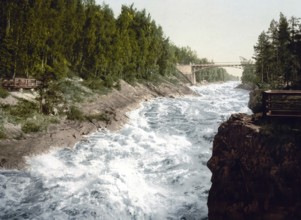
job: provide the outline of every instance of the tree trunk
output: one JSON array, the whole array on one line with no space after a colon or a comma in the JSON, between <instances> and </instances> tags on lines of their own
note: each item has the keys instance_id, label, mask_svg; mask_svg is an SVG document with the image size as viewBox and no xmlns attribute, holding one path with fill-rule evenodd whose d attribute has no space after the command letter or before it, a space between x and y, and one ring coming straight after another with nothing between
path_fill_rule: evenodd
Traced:
<instances>
[{"instance_id":1,"label":"tree trunk","mask_svg":"<svg viewBox=\"0 0 301 220\"><path fill-rule=\"evenodd\" d=\"M13 77L12 78L14 79L16 75L17 61L16 56L14 60L14 64Z\"/></svg>"},{"instance_id":2,"label":"tree trunk","mask_svg":"<svg viewBox=\"0 0 301 220\"><path fill-rule=\"evenodd\" d=\"M10 13L10 9L8 10L7 19L6 33L6 37L8 37L10 33L11 25L10 19L11 15Z\"/></svg>"},{"instance_id":3,"label":"tree trunk","mask_svg":"<svg viewBox=\"0 0 301 220\"><path fill-rule=\"evenodd\" d=\"M19 43L18 39L16 43L16 48L17 48L14 55L15 55L14 58L14 63L13 76L13 80L15 78L17 69L17 64L18 50L18 43L19 45L18 41Z\"/></svg>"},{"instance_id":4,"label":"tree trunk","mask_svg":"<svg viewBox=\"0 0 301 220\"><path fill-rule=\"evenodd\" d=\"M264 80L263 71L263 60L261 63L262 67L261 65L261 72L262 78L261 80L262 84Z\"/></svg>"}]
</instances>

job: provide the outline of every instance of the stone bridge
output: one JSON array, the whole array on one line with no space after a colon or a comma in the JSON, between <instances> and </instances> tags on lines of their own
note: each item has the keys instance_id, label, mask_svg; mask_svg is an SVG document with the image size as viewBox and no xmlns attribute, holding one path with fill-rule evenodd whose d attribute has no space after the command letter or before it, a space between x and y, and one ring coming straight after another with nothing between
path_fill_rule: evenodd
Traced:
<instances>
[{"instance_id":1,"label":"stone bridge","mask_svg":"<svg viewBox=\"0 0 301 220\"><path fill-rule=\"evenodd\" d=\"M186 77L186 78L192 85L196 84L196 72L200 71L200 70L208 68L221 67L229 67L242 69L242 64L238 62L236 63L223 63L205 64L197 64L183 65L179 65L179 63L176 67L179 72Z\"/></svg>"}]
</instances>

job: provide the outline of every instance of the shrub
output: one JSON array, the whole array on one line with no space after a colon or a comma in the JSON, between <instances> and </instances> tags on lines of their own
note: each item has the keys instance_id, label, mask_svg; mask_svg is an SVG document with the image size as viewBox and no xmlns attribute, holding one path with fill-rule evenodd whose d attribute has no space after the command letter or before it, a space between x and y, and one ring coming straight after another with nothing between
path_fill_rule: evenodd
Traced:
<instances>
[{"instance_id":1,"label":"shrub","mask_svg":"<svg viewBox=\"0 0 301 220\"><path fill-rule=\"evenodd\" d=\"M61 81L57 84L52 86L51 90L56 90L57 96L58 97L60 96L61 101L64 96L65 100L73 101L77 102L81 102L86 95L88 93L82 89L78 83L73 80L66 79Z\"/></svg>"},{"instance_id":2,"label":"shrub","mask_svg":"<svg viewBox=\"0 0 301 220\"><path fill-rule=\"evenodd\" d=\"M5 139L6 137L5 133L3 132L5 131L0 130L0 139Z\"/></svg>"},{"instance_id":3,"label":"shrub","mask_svg":"<svg viewBox=\"0 0 301 220\"><path fill-rule=\"evenodd\" d=\"M90 121L95 120L99 121L103 121L107 123L107 124L111 122L110 116L109 115L105 113L101 113L101 114L92 115L86 116L86 119Z\"/></svg>"},{"instance_id":4,"label":"shrub","mask_svg":"<svg viewBox=\"0 0 301 220\"><path fill-rule=\"evenodd\" d=\"M1 86L0 87L0 98L6 98L9 94L9 92Z\"/></svg>"},{"instance_id":5,"label":"shrub","mask_svg":"<svg viewBox=\"0 0 301 220\"><path fill-rule=\"evenodd\" d=\"M49 87L48 88L48 89L43 92L40 92L43 98L43 102L40 101L42 113L48 115L52 113L53 113L53 109L59 104L64 102L63 97L61 93L57 87L53 86Z\"/></svg>"},{"instance_id":6,"label":"shrub","mask_svg":"<svg viewBox=\"0 0 301 220\"><path fill-rule=\"evenodd\" d=\"M98 92L100 94L104 94L102 95L109 94L107 93L111 90L110 89L103 80L99 79L90 79L83 81L82 84L83 85L93 90L94 91Z\"/></svg>"},{"instance_id":7,"label":"shrub","mask_svg":"<svg viewBox=\"0 0 301 220\"><path fill-rule=\"evenodd\" d=\"M67 115L67 119L72 120L80 120L80 121L84 120L84 118L83 114L77 107L73 106L71 106L69 111Z\"/></svg>"},{"instance_id":8,"label":"shrub","mask_svg":"<svg viewBox=\"0 0 301 220\"><path fill-rule=\"evenodd\" d=\"M4 133L4 128L2 124L0 124L0 139L2 139L6 138L5 131Z\"/></svg>"},{"instance_id":9,"label":"shrub","mask_svg":"<svg viewBox=\"0 0 301 220\"><path fill-rule=\"evenodd\" d=\"M38 122L30 120L27 121L22 125L21 130L25 133L37 132L41 130L41 126Z\"/></svg>"},{"instance_id":10,"label":"shrub","mask_svg":"<svg viewBox=\"0 0 301 220\"><path fill-rule=\"evenodd\" d=\"M89 79L84 81L83 80L82 84L93 90L97 90L102 87L104 86L104 82L100 79Z\"/></svg>"},{"instance_id":11,"label":"shrub","mask_svg":"<svg viewBox=\"0 0 301 220\"><path fill-rule=\"evenodd\" d=\"M9 111L10 115L15 116L22 118L26 118L30 117L36 112L38 112L38 108L39 109L37 104L32 102L25 101L21 101L17 104L19 105L9 107Z\"/></svg>"},{"instance_id":12,"label":"shrub","mask_svg":"<svg viewBox=\"0 0 301 220\"><path fill-rule=\"evenodd\" d=\"M49 122L52 124L59 124L60 123L60 119L57 117L50 117Z\"/></svg>"}]
</instances>

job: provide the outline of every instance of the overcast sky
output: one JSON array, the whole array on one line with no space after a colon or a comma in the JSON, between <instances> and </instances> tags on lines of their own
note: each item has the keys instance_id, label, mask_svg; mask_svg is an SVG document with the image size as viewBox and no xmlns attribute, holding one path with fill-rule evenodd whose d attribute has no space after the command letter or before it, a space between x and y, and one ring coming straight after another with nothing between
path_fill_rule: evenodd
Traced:
<instances>
[{"instance_id":1,"label":"overcast sky","mask_svg":"<svg viewBox=\"0 0 301 220\"><path fill-rule=\"evenodd\" d=\"M267 30L272 19L279 20L279 15L281 11L288 19L292 16L301 17L301 0L106 0L105 2L113 9L115 16L119 15L122 4L129 5L133 3L136 9L140 10L145 9L157 23L162 27L165 34L174 43L178 46L189 46L196 51L200 58L207 58L216 62L228 62L239 61L240 56L251 59L253 55L253 47L256 43L259 35L262 31ZM102 4L103 0L96 0L97 4Z\"/></svg>"}]
</instances>

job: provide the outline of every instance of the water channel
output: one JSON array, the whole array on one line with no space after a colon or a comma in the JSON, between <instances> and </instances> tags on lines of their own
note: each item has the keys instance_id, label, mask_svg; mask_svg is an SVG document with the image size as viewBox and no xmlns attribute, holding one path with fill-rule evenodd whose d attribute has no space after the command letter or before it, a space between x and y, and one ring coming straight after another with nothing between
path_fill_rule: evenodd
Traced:
<instances>
[{"instance_id":1,"label":"water channel","mask_svg":"<svg viewBox=\"0 0 301 220\"><path fill-rule=\"evenodd\" d=\"M247 112L248 92L235 88L239 82L229 82L221 84L213 84L196 87L191 87L201 96L197 97L167 98L160 98L141 104L140 108L128 114L130 121L124 128L117 132L101 131L90 135L87 140L79 143L72 149L64 149L54 150L47 154L41 155L28 159L30 166L29 171L0 170L0 219L102 219L106 220L117 219L123 220L130 219L145 219L149 220L174 219L207 219L207 198L210 187L211 174L206 165L211 155L213 139L219 125L229 117L231 113L240 112Z\"/></svg>"}]
</instances>

